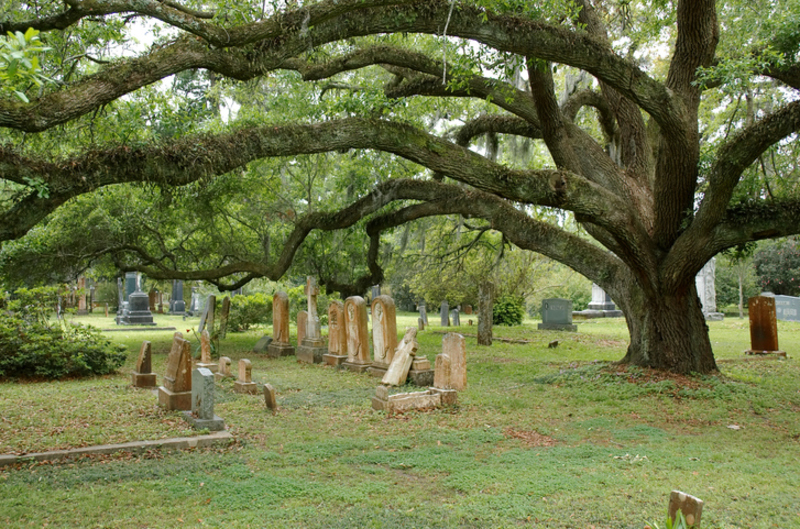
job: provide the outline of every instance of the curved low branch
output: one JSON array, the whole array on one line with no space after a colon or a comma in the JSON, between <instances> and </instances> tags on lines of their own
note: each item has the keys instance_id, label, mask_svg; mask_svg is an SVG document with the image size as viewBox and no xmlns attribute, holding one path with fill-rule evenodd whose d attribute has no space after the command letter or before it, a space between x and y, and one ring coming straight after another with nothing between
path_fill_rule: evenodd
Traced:
<instances>
[{"instance_id":1,"label":"curved low branch","mask_svg":"<svg viewBox=\"0 0 800 529\"><path fill-rule=\"evenodd\" d=\"M533 139L541 139L542 135L541 130L527 121L515 117L496 115L483 115L467 123L460 128L456 136L456 144L463 146L467 146L474 138L488 133L511 134L526 137Z\"/></svg>"}]
</instances>

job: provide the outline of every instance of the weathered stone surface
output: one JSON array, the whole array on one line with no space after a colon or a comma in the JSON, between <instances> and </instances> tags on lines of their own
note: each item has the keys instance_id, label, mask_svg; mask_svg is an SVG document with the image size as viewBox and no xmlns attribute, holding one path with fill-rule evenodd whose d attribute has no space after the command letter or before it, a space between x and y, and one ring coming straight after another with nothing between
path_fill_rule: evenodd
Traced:
<instances>
[{"instance_id":1,"label":"weathered stone surface","mask_svg":"<svg viewBox=\"0 0 800 529\"><path fill-rule=\"evenodd\" d=\"M220 381L226 378L233 378L231 371L231 360L228 356L223 356L219 359L217 372L215 374L215 380Z\"/></svg>"},{"instance_id":2,"label":"weathered stone surface","mask_svg":"<svg viewBox=\"0 0 800 529\"><path fill-rule=\"evenodd\" d=\"M434 386L443 389L447 389L464 390L467 385L466 360L466 344L465 339L462 335L455 333L449 333L443 337L442 351L442 355L447 358L440 361L438 355L436 362L437 370L441 366L443 370L448 363L449 365L449 376L440 375L448 380L435 375ZM443 380L441 387L437 382L438 380Z\"/></svg>"},{"instance_id":3,"label":"weathered stone surface","mask_svg":"<svg viewBox=\"0 0 800 529\"><path fill-rule=\"evenodd\" d=\"M132 373L132 386L137 387L148 388L156 386L156 374L152 373L151 360L151 343L148 341L143 341L140 351L135 369Z\"/></svg>"},{"instance_id":4,"label":"weathered stone surface","mask_svg":"<svg viewBox=\"0 0 800 529\"><path fill-rule=\"evenodd\" d=\"M411 369L409 370L407 378L413 384L420 387L429 387L433 386L434 380L434 370L432 369L419 370L413 369L413 364Z\"/></svg>"},{"instance_id":5,"label":"weathered stone surface","mask_svg":"<svg viewBox=\"0 0 800 529\"><path fill-rule=\"evenodd\" d=\"M207 369L213 373L217 371L218 365L212 361L212 350L211 337L208 330L203 330L200 334L200 345L201 357L196 367Z\"/></svg>"},{"instance_id":6,"label":"weathered stone surface","mask_svg":"<svg viewBox=\"0 0 800 529\"><path fill-rule=\"evenodd\" d=\"M418 344L416 340L417 328L408 328L396 352L394 358L382 380L382 384L389 385L401 385L405 383L416 352L418 348Z\"/></svg>"},{"instance_id":7,"label":"weathered stone surface","mask_svg":"<svg viewBox=\"0 0 800 529\"><path fill-rule=\"evenodd\" d=\"M204 368L196 368L192 374L192 402L191 411L184 411L184 418L197 429L207 429L210 431L219 431L224 429L224 421L219 417L214 414L214 375L211 371Z\"/></svg>"},{"instance_id":8,"label":"weathered stone surface","mask_svg":"<svg viewBox=\"0 0 800 529\"><path fill-rule=\"evenodd\" d=\"M453 326L460 326L460 312L457 308L452 311L451 310L452 322Z\"/></svg>"},{"instance_id":9,"label":"weathered stone surface","mask_svg":"<svg viewBox=\"0 0 800 529\"><path fill-rule=\"evenodd\" d=\"M308 312L303 310L298 312L296 326L297 324L297 342L299 346L305 338L307 329L308 319Z\"/></svg>"},{"instance_id":10,"label":"weathered stone surface","mask_svg":"<svg viewBox=\"0 0 800 529\"><path fill-rule=\"evenodd\" d=\"M164 378L164 383L159 389L159 404L169 410L191 410L191 344L182 338L182 333L176 332L173 338L173 344L167 360L167 368Z\"/></svg>"},{"instance_id":11,"label":"weathered stone surface","mask_svg":"<svg viewBox=\"0 0 800 529\"><path fill-rule=\"evenodd\" d=\"M425 327L425 324L423 318L419 317L421 318L418 318L418 330L420 331L424 331Z\"/></svg>"},{"instance_id":12,"label":"weathered stone surface","mask_svg":"<svg viewBox=\"0 0 800 529\"><path fill-rule=\"evenodd\" d=\"M369 339L367 326L366 303L360 296L353 296L346 299L344 306L345 310L345 324L347 340L347 349L348 359L346 363L360 365L367 365L370 363L369 354Z\"/></svg>"},{"instance_id":13,"label":"weathered stone surface","mask_svg":"<svg viewBox=\"0 0 800 529\"><path fill-rule=\"evenodd\" d=\"M423 300L418 303L418 308L420 316L423 322L423 324L427 326L429 324L427 314L427 310L425 301Z\"/></svg>"},{"instance_id":14,"label":"weathered stone surface","mask_svg":"<svg viewBox=\"0 0 800 529\"><path fill-rule=\"evenodd\" d=\"M273 342L273 338L270 336L264 336L259 339L253 347L252 352L260 354L266 353L269 345Z\"/></svg>"},{"instance_id":15,"label":"weathered stone surface","mask_svg":"<svg viewBox=\"0 0 800 529\"><path fill-rule=\"evenodd\" d=\"M428 390L429 391L396 394L381 398L383 394L376 393L372 400L372 407L377 410L389 413L402 412L417 409L424 409L437 408L441 406L441 395L436 392Z\"/></svg>"},{"instance_id":16,"label":"weathered stone surface","mask_svg":"<svg viewBox=\"0 0 800 529\"><path fill-rule=\"evenodd\" d=\"M755 354L766 353L779 352L775 298L766 296L757 296L749 299L748 303L751 341L751 349L746 352Z\"/></svg>"},{"instance_id":17,"label":"weathered stone surface","mask_svg":"<svg viewBox=\"0 0 800 529\"><path fill-rule=\"evenodd\" d=\"M457 404L457 391L450 389L444 389L433 387L429 388L430 392L439 394L441 399L442 406L451 406Z\"/></svg>"},{"instance_id":18,"label":"weathered stone surface","mask_svg":"<svg viewBox=\"0 0 800 529\"><path fill-rule=\"evenodd\" d=\"M268 383L264 385L264 394L266 407L271 410L275 413L278 409L276 397L276 391L271 384Z\"/></svg>"},{"instance_id":19,"label":"weathered stone surface","mask_svg":"<svg viewBox=\"0 0 800 529\"><path fill-rule=\"evenodd\" d=\"M289 306L288 295L284 292L278 290L273 297L273 342L268 346L267 350L268 356L275 358L294 355L295 351L294 347L289 343Z\"/></svg>"},{"instance_id":20,"label":"weathered stone surface","mask_svg":"<svg viewBox=\"0 0 800 529\"><path fill-rule=\"evenodd\" d=\"M449 309L449 305L446 300L442 302L440 309L440 317L441 321L440 323L442 327L450 326Z\"/></svg>"},{"instance_id":21,"label":"weathered stone surface","mask_svg":"<svg viewBox=\"0 0 800 529\"><path fill-rule=\"evenodd\" d=\"M577 331L577 326L572 324L572 304L571 300L558 298L551 298L542 300L541 312L542 316L542 323L538 324L538 329L543 330L556 330Z\"/></svg>"},{"instance_id":22,"label":"weathered stone surface","mask_svg":"<svg viewBox=\"0 0 800 529\"><path fill-rule=\"evenodd\" d=\"M373 366L385 369L391 364L397 344L396 311L395 303L391 297L384 295L380 295L373 299L371 308L373 319Z\"/></svg>"},{"instance_id":23,"label":"weathered stone surface","mask_svg":"<svg viewBox=\"0 0 800 529\"><path fill-rule=\"evenodd\" d=\"M246 359L240 359L238 365L238 378L234 384L234 391L238 393L247 394L258 394L257 384L253 382L251 373L252 367L250 360Z\"/></svg>"},{"instance_id":24,"label":"weathered stone surface","mask_svg":"<svg viewBox=\"0 0 800 529\"><path fill-rule=\"evenodd\" d=\"M307 283L305 289L305 293L307 297L307 316L305 334L305 338L311 342L307 345L318 347L322 345L320 318L318 314L317 300L319 293L319 289L316 280L313 276L307 276ZM298 345L301 341L298 338Z\"/></svg>"},{"instance_id":25,"label":"weathered stone surface","mask_svg":"<svg viewBox=\"0 0 800 529\"><path fill-rule=\"evenodd\" d=\"M780 295L777 295L773 298L775 299L776 313L776 319L784 321L800 321L800 297L796 297Z\"/></svg>"},{"instance_id":26,"label":"weathered stone surface","mask_svg":"<svg viewBox=\"0 0 800 529\"><path fill-rule=\"evenodd\" d=\"M689 527L699 528L701 520L702 511L704 502L695 497L680 491L675 490L671 492L668 508L668 518L674 522L676 518L677 512L679 509L684 517Z\"/></svg>"},{"instance_id":27,"label":"weathered stone surface","mask_svg":"<svg viewBox=\"0 0 800 529\"><path fill-rule=\"evenodd\" d=\"M328 309L328 354L338 356L347 355L347 341L346 332L344 324L344 305L341 301L335 300L330 302Z\"/></svg>"},{"instance_id":28,"label":"weathered stone surface","mask_svg":"<svg viewBox=\"0 0 800 529\"><path fill-rule=\"evenodd\" d=\"M450 388L451 363L450 358L446 353L442 353L437 355L435 360L434 387L444 389Z\"/></svg>"}]
</instances>

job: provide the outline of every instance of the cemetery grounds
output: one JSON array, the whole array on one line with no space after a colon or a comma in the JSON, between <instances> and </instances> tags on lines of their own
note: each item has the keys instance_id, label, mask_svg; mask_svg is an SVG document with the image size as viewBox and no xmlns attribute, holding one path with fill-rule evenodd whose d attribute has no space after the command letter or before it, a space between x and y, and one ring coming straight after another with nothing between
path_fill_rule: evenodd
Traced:
<instances>
[{"instance_id":1,"label":"cemetery grounds","mask_svg":"<svg viewBox=\"0 0 800 529\"><path fill-rule=\"evenodd\" d=\"M705 500L702 528L800 528L800 370L795 356L800 353L800 323L779 322L779 340L790 359L744 359L742 352L749 347L748 321L732 317L709 325L720 376L666 377L645 370L613 366L625 351L627 334L623 319L578 322L578 333L537 330L533 320L520 327L495 327L492 347L478 346L466 314L458 331L467 335L468 388L459 394L457 407L388 416L369 407L378 379L321 366L297 364L294 357L272 359L249 352L256 340L271 328L229 335L219 346L222 356L252 360L254 381L276 387L279 410L275 416L266 409L263 396L234 394L232 379L217 385L215 410L236 440L227 446L174 452L154 449L141 454L120 453L56 462L24 462L0 468L0 521L9 527L219 527L376 528L471 527L640 528L651 521L663 528L669 492L676 488ZM107 332L107 336L128 346L128 362L116 375L83 380L0 382L0 453L23 453L204 434L191 430L178 413L159 410L154 392L130 387L130 374L143 339L153 342L153 368L161 382L173 331ZM420 353L433 361L440 350L444 329L434 324L418 334ZM175 326L197 348L199 338L186 330L197 326L197 320L155 314L158 326ZM92 316L75 318L102 328L113 328L112 317ZM417 314L398 313L398 334L416 323Z\"/></svg>"}]
</instances>

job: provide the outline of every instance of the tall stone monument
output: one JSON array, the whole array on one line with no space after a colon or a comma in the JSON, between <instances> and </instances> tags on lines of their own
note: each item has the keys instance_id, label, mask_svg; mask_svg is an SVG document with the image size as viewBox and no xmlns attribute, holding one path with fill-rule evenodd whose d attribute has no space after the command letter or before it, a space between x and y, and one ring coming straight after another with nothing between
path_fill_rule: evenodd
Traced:
<instances>
[{"instance_id":1,"label":"tall stone monument","mask_svg":"<svg viewBox=\"0 0 800 529\"><path fill-rule=\"evenodd\" d=\"M305 334L301 343L299 339L296 355L299 361L307 363L321 363L323 360L323 355L329 351L321 335L321 328L317 305L317 298L319 294L319 288L314 277L308 275L305 291L307 298L307 314Z\"/></svg>"},{"instance_id":2,"label":"tall stone monument","mask_svg":"<svg viewBox=\"0 0 800 529\"><path fill-rule=\"evenodd\" d=\"M344 305L341 301L335 300L330 302L328 309L328 352L322 356L327 365L338 366L347 360L347 343L346 328L344 320Z\"/></svg>"},{"instance_id":3,"label":"tall stone monument","mask_svg":"<svg viewBox=\"0 0 800 529\"><path fill-rule=\"evenodd\" d=\"M273 342L268 346L267 351L269 357L276 358L283 356L290 356L295 354L295 348L290 344L289 331L289 303L288 296L284 291L279 291L274 294L273 301Z\"/></svg>"},{"instance_id":4,"label":"tall stone monument","mask_svg":"<svg viewBox=\"0 0 800 529\"><path fill-rule=\"evenodd\" d=\"M184 300L183 287L183 280L173 280L172 285L172 290L170 298L169 314L182 315L186 313L186 305Z\"/></svg>"},{"instance_id":5,"label":"tall stone monument","mask_svg":"<svg viewBox=\"0 0 800 529\"><path fill-rule=\"evenodd\" d=\"M167 369L163 381L163 385L158 388L159 404L168 410L190 410L192 405L191 347L191 343L185 340L180 332L175 332L173 342L167 361Z\"/></svg>"},{"instance_id":6,"label":"tall stone monument","mask_svg":"<svg viewBox=\"0 0 800 529\"><path fill-rule=\"evenodd\" d=\"M148 294L141 290L141 275L135 272L133 278L133 286L134 290L128 297L127 310L124 312L121 323L124 325L156 325L153 319L152 313L149 309L150 304ZM126 273L126 285L128 282L128 276Z\"/></svg>"},{"instance_id":7,"label":"tall stone monument","mask_svg":"<svg viewBox=\"0 0 800 529\"><path fill-rule=\"evenodd\" d=\"M701 302L702 310L706 320L713 321L720 321L724 319L724 313L717 312L715 286L715 263L716 259L712 258L704 266L695 278L696 289Z\"/></svg>"},{"instance_id":8,"label":"tall stone monument","mask_svg":"<svg viewBox=\"0 0 800 529\"><path fill-rule=\"evenodd\" d=\"M379 295L373 299L371 306L372 316L372 323L373 361L369 371L371 375L383 377L392 362L397 346L396 307L393 299L386 295Z\"/></svg>"},{"instance_id":9,"label":"tall stone monument","mask_svg":"<svg viewBox=\"0 0 800 529\"><path fill-rule=\"evenodd\" d=\"M348 358L342 365L351 371L361 373L367 370L371 364L369 356L369 335L367 325L367 313L365 300L359 296L352 296L345 300L344 308Z\"/></svg>"}]
</instances>

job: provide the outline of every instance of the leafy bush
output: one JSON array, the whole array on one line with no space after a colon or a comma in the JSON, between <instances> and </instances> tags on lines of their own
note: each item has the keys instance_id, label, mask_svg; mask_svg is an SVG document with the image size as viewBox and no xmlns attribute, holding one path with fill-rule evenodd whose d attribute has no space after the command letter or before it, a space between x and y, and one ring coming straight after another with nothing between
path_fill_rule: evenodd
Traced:
<instances>
[{"instance_id":1,"label":"leafy bush","mask_svg":"<svg viewBox=\"0 0 800 529\"><path fill-rule=\"evenodd\" d=\"M233 332L240 331L246 331L253 325L269 323L272 313L272 297L262 293L256 293L249 295L241 295L231 298L231 303L228 324L229 330Z\"/></svg>"},{"instance_id":2,"label":"leafy bush","mask_svg":"<svg viewBox=\"0 0 800 529\"><path fill-rule=\"evenodd\" d=\"M87 376L108 374L119 368L125 360L124 346L113 344L98 331L88 327L73 326L63 321L52 325L48 318L49 310L56 297L56 289L52 287L34 289L19 289L13 299L6 300L7 311L0 312L0 377L41 377L53 379L71 376Z\"/></svg>"},{"instance_id":3,"label":"leafy bush","mask_svg":"<svg viewBox=\"0 0 800 529\"><path fill-rule=\"evenodd\" d=\"M520 299L508 296L503 296L494 303L493 310L493 324L498 325L508 325L506 326L519 325L522 323L524 314L524 302Z\"/></svg>"}]
</instances>

